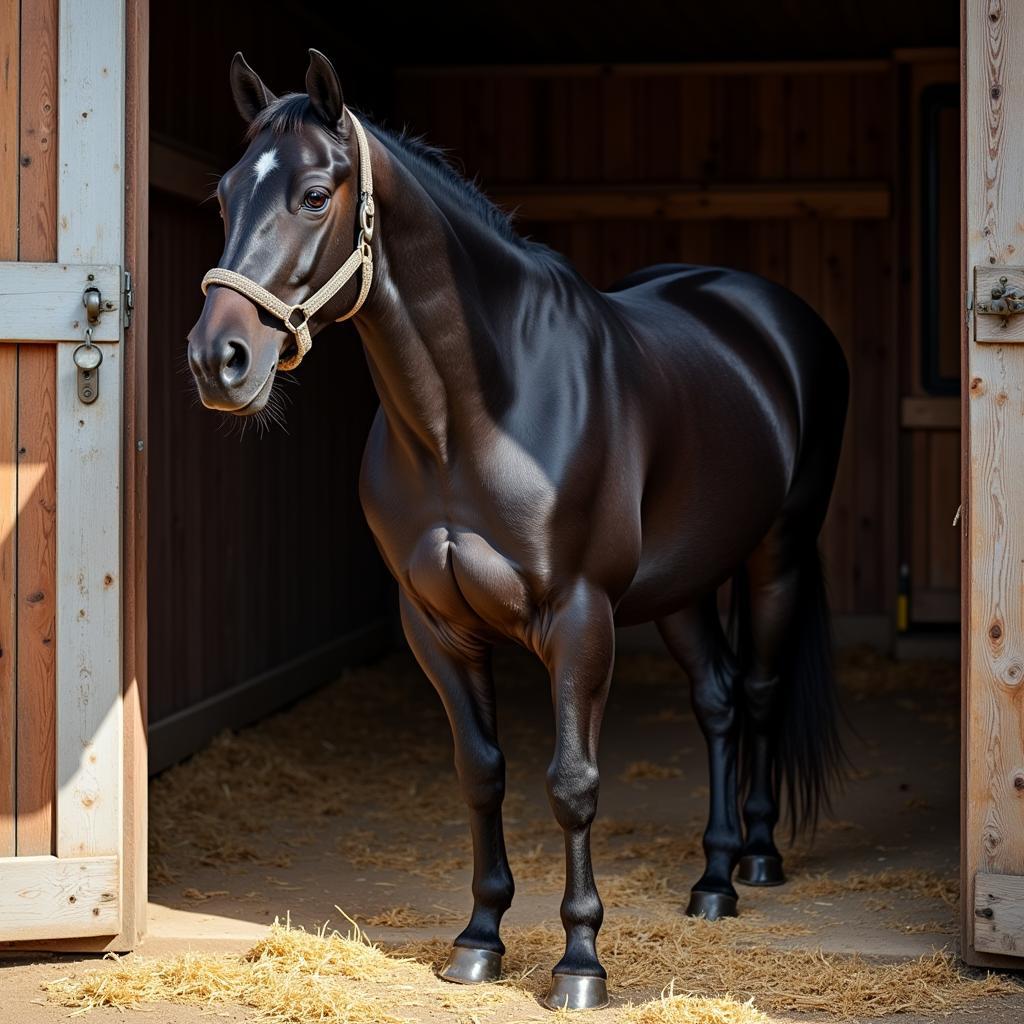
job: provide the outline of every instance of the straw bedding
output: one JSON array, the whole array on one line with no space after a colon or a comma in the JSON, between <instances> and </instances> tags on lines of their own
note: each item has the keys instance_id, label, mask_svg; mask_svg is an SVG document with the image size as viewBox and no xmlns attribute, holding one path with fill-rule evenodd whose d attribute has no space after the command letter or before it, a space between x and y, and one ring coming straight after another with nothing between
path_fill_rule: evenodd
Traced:
<instances>
[{"instance_id":1,"label":"straw bedding","mask_svg":"<svg viewBox=\"0 0 1024 1024\"><path fill-rule=\"evenodd\" d=\"M227 875L254 866L286 866L294 851L325 844L358 871L395 871L439 893L465 886L469 852L461 808L454 792L447 725L435 701L403 716L400 703L424 683L415 667L398 658L357 672L255 728L219 738L209 749L154 782L151 798L151 880L155 886L182 886L204 865ZM944 951L898 964L822 953L814 938L820 901L852 894L874 909L895 905L948 913L958 900L956 881L932 870L889 870L836 875L801 872L809 853L803 845L785 854L793 881L782 890L745 892L743 917L712 924L680 916L700 861L702 820L692 819L673 826L602 816L593 828L595 871L608 914L599 939L614 1005L592 1018L631 1024L770 1024L783 1012L865 1019L912 1011L935 1014L984 1006L984 999L1023 991L1010 979L967 973ZM448 985L434 977L469 899L465 891L423 906L378 904L363 911L360 924L391 929L435 929L446 937L373 946L353 923L348 935L277 925L244 956L128 957L50 985L49 999L83 1011L95 1006L136 1007L161 1002L244 1007L265 1024L383 1024L448 1021L483 1023L557 1019L535 1001L563 947L558 921L503 931L508 951L502 984L471 988ZM514 719L503 723L504 740L517 748L505 807L510 857L519 892L545 894L555 910L564 879L560 833L523 795L528 774L542 774L549 748L548 735ZM946 666L897 666L863 653L844 668L855 701L883 694L921 703L939 729L955 705L955 680ZM619 681L679 687L678 669L663 657L621 658ZM629 788L694 784L676 764L647 760L628 763L621 776ZM636 716L642 726L692 721L680 703L666 701L665 710ZM901 914L898 926L905 931L946 931L948 920L910 922ZM189 900L197 902L223 894L188 885ZM855 822L835 821L822 830L857 833ZM786 912L765 916L767 905Z\"/></svg>"}]
</instances>

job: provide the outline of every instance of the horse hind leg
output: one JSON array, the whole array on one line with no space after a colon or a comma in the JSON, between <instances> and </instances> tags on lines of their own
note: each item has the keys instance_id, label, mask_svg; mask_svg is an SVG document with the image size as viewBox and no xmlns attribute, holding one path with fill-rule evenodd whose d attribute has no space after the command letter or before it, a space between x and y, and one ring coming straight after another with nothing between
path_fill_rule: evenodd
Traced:
<instances>
[{"instance_id":1,"label":"horse hind leg","mask_svg":"<svg viewBox=\"0 0 1024 1024\"><path fill-rule=\"evenodd\" d=\"M732 882L732 873L742 845L737 786L738 723L736 700L737 667L719 621L715 595L711 594L698 604L687 607L659 621L657 626L670 652L690 677L692 704L707 745L709 770L709 817L703 840L706 862L705 871L693 887L686 913L690 916L703 916L710 920L737 915L738 896Z\"/></svg>"},{"instance_id":2,"label":"horse hind leg","mask_svg":"<svg viewBox=\"0 0 1024 1024\"><path fill-rule=\"evenodd\" d=\"M774 832L779 819L779 797L780 669L793 630L799 584L798 566L784 564L779 556L778 543L771 536L748 561L746 577L749 582L749 621L738 625L749 634L742 639L750 648L748 662L744 667L741 695L742 707L742 751L743 773L746 792L742 810L745 834L737 871L737 882L752 886L774 886L785 882L782 857L775 843ZM744 584L741 575L736 585Z\"/></svg>"}]
</instances>

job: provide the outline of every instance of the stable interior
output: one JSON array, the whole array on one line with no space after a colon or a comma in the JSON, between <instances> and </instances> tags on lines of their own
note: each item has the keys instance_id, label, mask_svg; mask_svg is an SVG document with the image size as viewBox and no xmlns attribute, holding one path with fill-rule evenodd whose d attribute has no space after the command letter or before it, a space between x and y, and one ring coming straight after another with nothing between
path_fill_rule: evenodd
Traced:
<instances>
[{"instance_id":1,"label":"stable interior","mask_svg":"<svg viewBox=\"0 0 1024 1024\"><path fill-rule=\"evenodd\" d=\"M748 268L790 286L820 311L844 345L854 385L844 452L822 547L828 566L848 718L849 781L812 845L800 838L788 858L792 881L782 890L741 890L741 911L778 927L771 943L902 958L954 943L959 852L959 533L951 526L960 495L958 7L954 4L731 5L726 26L716 9L641 2L627 16L577 4L489 9L458 2L445 11L377 9L369 19L299 1L288 19L268 3L153 7L151 37L149 695L152 783L150 888L156 920L183 910L256 926L284 913L308 928L353 913L372 937L397 943L452 937L468 911L468 842L441 706L406 651L395 622L395 592L364 523L355 488L363 440L377 404L355 330L345 324L324 331L288 393L287 431L240 430L194 402L182 341L200 309L199 281L220 255L221 223L206 195L240 153L243 129L228 92L227 65L238 48L274 91L301 90L310 44L334 59L349 102L375 119L425 135L517 218L519 229L565 253L601 287L639 266L668 260ZM688 708L686 681L645 628L620 636L620 665L604 732L596 863L610 917L678 907L698 873L706 800L703 742ZM520 927L556 924L562 854L542 785L551 736L546 683L539 668L515 651L502 654L498 674L512 790L506 810L519 895L507 921ZM639 997L669 982L655 973L619 993Z\"/></svg>"}]
</instances>

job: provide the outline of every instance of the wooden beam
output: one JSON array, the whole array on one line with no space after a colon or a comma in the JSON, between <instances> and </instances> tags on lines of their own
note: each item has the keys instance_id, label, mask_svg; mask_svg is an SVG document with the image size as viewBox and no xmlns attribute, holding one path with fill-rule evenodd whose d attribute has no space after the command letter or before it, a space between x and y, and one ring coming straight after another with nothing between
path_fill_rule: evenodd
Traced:
<instances>
[{"instance_id":1,"label":"wooden beam","mask_svg":"<svg viewBox=\"0 0 1024 1024\"><path fill-rule=\"evenodd\" d=\"M900 424L902 428L916 430L960 430L960 399L956 397L934 397L906 396L902 398Z\"/></svg>"},{"instance_id":2,"label":"wooden beam","mask_svg":"<svg viewBox=\"0 0 1024 1024\"><path fill-rule=\"evenodd\" d=\"M0 264L0 338L31 342L82 341L85 324L85 312L82 299L86 287L98 287L103 301L99 323L94 328L93 340L115 342L120 339L121 271L118 265L77 265L73 264L20 262Z\"/></svg>"},{"instance_id":3,"label":"wooden beam","mask_svg":"<svg viewBox=\"0 0 1024 1024\"><path fill-rule=\"evenodd\" d=\"M520 77L524 78L663 77L692 76L746 76L770 74L788 75L816 75L885 74L893 67L893 61L886 59L863 59L859 60L757 61L632 64L592 64L464 65L411 65L397 68L395 77L418 78L464 77L473 78Z\"/></svg>"},{"instance_id":4,"label":"wooden beam","mask_svg":"<svg viewBox=\"0 0 1024 1024\"><path fill-rule=\"evenodd\" d=\"M80 340L56 345L57 492L61 510L57 524L57 831L55 851L60 858L122 853L123 721L121 644L122 378L120 345L104 344L96 400L87 406L78 400L73 352ZM60 162L58 185L58 259L63 263L120 265L124 254L125 0L59 0ZM120 336L121 314L102 317Z\"/></svg>"},{"instance_id":5,"label":"wooden beam","mask_svg":"<svg viewBox=\"0 0 1024 1024\"><path fill-rule=\"evenodd\" d=\"M52 856L28 856L0 860L0 942L68 938L116 933L120 928L119 905L119 869L117 856L59 859Z\"/></svg>"},{"instance_id":6,"label":"wooden beam","mask_svg":"<svg viewBox=\"0 0 1024 1024\"><path fill-rule=\"evenodd\" d=\"M807 182L796 184L715 186L704 188L689 186L614 186L498 189L491 193L493 200L525 221L574 222L601 220L646 220L695 221L729 219L750 220L778 219L791 220L856 219L884 219L890 216L890 189L886 183L849 183Z\"/></svg>"}]
</instances>

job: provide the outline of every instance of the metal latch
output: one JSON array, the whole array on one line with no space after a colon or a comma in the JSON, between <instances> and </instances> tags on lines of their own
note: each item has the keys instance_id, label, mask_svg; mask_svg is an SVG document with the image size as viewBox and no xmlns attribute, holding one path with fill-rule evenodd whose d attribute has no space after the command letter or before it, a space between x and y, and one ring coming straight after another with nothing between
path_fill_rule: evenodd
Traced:
<instances>
[{"instance_id":1,"label":"metal latch","mask_svg":"<svg viewBox=\"0 0 1024 1024\"><path fill-rule=\"evenodd\" d=\"M100 290L93 285L84 289L82 302L86 312L87 325L85 329L85 341L73 351L73 360L77 368L77 393L80 401L86 404L92 404L99 395L99 369L103 359L102 351L92 340L94 326L99 323L102 301Z\"/></svg>"},{"instance_id":2,"label":"metal latch","mask_svg":"<svg viewBox=\"0 0 1024 1024\"><path fill-rule=\"evenodd\" d=\"M1024 289L1009 285L1007 276L1000 276L998 285L991 288L991 299L976 301L975 310L977 314L1001 316L1005 320L1009 317L1017 314L1024 313Z\"/></svg>"},{"instance_id":3,"label":"metal latch","mask_svg":"<svg viewBox=\"0 0 1024 1024\"><path fill-rule=\"evenodd\" d=\"M134 307L134 294L132 276L131 271L124 271L124 305L123 324L126 329L130 327L132 323Z\"/></svg>"}]
</instances>

